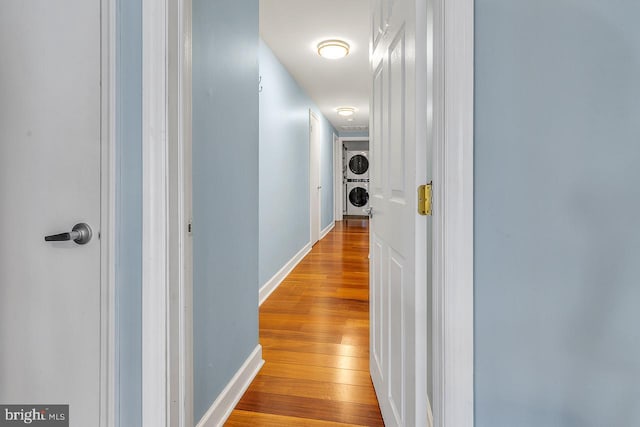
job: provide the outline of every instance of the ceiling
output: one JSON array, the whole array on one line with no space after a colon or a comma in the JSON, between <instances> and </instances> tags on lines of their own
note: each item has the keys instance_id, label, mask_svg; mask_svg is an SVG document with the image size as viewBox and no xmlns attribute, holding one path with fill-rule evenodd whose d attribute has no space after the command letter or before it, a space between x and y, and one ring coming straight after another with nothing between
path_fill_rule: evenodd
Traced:
<instances>
[{"instance_id":1,"label":"ceiling","mask_svg":"<svg viewBox=\"0 0 640 427\"><path fill-rule=\"evenodd\" d=\"M338 131L356 130L350 127L368 127L369 113L370 74L369 69L369 8L370 0L260 0L260 31L261 37L301 86L318 106L324 115ZM320 57L316 50L317 43L327 39L339 39L347 41L351 47L349 55L343 59L331 60ZM337 115L336 107L351 106L358 108L350 123L346 118Z\"/></svg>"}]
</instances>

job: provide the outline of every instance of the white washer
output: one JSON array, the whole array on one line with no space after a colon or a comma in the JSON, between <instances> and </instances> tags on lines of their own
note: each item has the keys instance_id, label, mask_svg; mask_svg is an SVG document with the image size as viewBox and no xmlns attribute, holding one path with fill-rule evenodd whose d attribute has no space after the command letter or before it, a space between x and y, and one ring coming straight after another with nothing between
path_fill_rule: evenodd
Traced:
<instances>
[{"instance_id":1,"label":"white washer","mask_svg":"<svg viewBox=\"0 0 640 427\"><path fill-rule=\"evenodd\" d=\"M347 182L347 190L346 194L347 208L347 215L366 215L365 209L369 208L369 203L368 182Z\"/></svg>"},{"instance_id":2,"label":"white washer","mask_svg":"<svg viewBox=\"0 0 640 427\"><path fill-rule=\"evenodd\" d=\"M369 179L369 168L368 151L347 151L346 166L347 175L346 176L347 179Z\"/></svg>"}]
</instances>

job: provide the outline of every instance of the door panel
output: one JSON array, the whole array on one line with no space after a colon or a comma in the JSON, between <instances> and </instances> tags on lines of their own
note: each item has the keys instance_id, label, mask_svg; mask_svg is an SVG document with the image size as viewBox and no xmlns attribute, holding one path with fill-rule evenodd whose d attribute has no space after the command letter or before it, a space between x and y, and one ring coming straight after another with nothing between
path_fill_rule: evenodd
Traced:
<instances>
[{"instance_id":1,"label":"door panel","mask_svg":"<svg viewBox=\"0 0 640 427\"><path fill-rule=\"evenodd\" d=\"M379 41L382 34L383 24L383 0L371 0L371 17L372 15L371 24L371 39L373 42L373 47L375 48Z\"/></svg>"},{"instance_id":2,"label":"door panel","mask_svg":"<svg viewBox=\"0 0 640 427\"><path fill-rule=\"evenodd\" d=\"M0 402L4 404L70 404L71 426L98 426L100 419L100 243L100 111L101 29L99 0L66 0L57 2L33 1L8 1L0 3L0 51L3 61L0 84L0 244ZM88 223L93 229L93 238L88 244L80 246L73 242L44 242L44 236L69 231L78 222Z\"/></svg>"},{"instance_id":3,"label":"door panel","mask_svg":"<svg viewBox=\"0 0 640 427\"><path fill-rule=\"evenodd\" d=\"M372 376L379 378L379 382L383 381L383 368L385 361L383 349L385 348L384 338L386 334L384 332L383 327L386 316L383 310L385 298L385 294L383 288L383 271L382 256L383 246L381 242L373 238L371 243L372 261L372 268L370 272L371 278L371 303L372 311L370 327L371 341L371 364Z\"/></svg>"},{"instance_id":4,"label":"door panel","mask_svg":"<svg viewBox=\"0 0 640 427\"><path fill-rule=\"evenodd\" d=\"M372 136L370 142L370 186L372 195L379 194L382 192L383 176L385 171L384 166L383 159L378 156L372 156L371 153L379 153L383 152L383 121L382 119L384 96L383 62L381 60L376 67L373 76L373 84L372 103L373 107L371 112L372 122L371 126L372 132Z\"/></svg>"},{"instance_id":5,"label":"door panel","mask_svg":"<svg viewBox=\"0 0 640 427\"><path fill-rule=\"evenodd\" d=\"M405 337L406 332L404 327L405 317L405 302L403 299L403 292L406 285L404 282L403 265L405 264L400 255L391 249L389 249L390 253L388 258L389 266L389 279L387 284L389 288L389 314L388 319L393 319L388 325L390 341L389 353L388 382L388 394L396 425L403 425L404 409L405 369L404 363L406 358Z\"/></svg>"},{"instance_id":6,"label":"door panel","mask_svg":"<svg viewBox=\"0 0 640 427\"><path fill-rule=\"evenodd\" d=\"M426 24L426 16L417 17L416 2L409 0L384 0L383 7L384 32L379 40L371 39L373 79L370 128L372 132L370 159L372 164L370 185L371 193L370 205L373 209L370 228L372 254L371 261L371 375L386 426L427 426L427 322L426 273L421 269L416 274L416 263L424 264L427 260L426 235L416 236L417 230L425 230L426 218L417 214L416 190L426 174L426 159L419 161L418 152L425 152L426 139L421 127L425 125L425 119L417 120L418 109L426 115L426 98L417 97L415 92L425 85L416 78L426 79L426 70L417 70L417 64L426 64L426 59L415 55L426 55L426 40L421 41L418 49L415 35L416 21Z\"/></svg>"},{"instance_id":7,"label":"door panel","mask_svg":"<svg viewBox=\"0 0 640 427\"><path fill-rule=\"evenodd\" d=\"M405 96L406 77L405 68L405 53L404 49L405 39L404 31L401 31L391 45L389 49L389 121L390 141L392 141L389 148L390 154L390 187L393 199L399 202L404 200L405 186L405 111L405 106L404 102Z\"/></svg>"}]
</instances>

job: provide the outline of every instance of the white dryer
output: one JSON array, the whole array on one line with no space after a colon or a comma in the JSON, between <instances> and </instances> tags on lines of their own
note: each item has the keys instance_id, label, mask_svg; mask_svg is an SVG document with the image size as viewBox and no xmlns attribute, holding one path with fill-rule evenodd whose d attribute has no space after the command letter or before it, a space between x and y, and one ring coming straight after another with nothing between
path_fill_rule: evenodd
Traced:
<instances>
[{"instance_id":1,"label":"white dryer","mask_svg":"<svg viewBox=\"0 0 640 427\"><path fill-rule=\"evenodd\" d=\"M346 186L347 191L346 192L347 215L366 215L365 211L369 206L368 182L362 181L349 181Z\"/></svg>"},{"instance_id":2,"label":"white dryer","mask_svg":"<svg viewBox=\"0 0 640 427\"><path fill-rule=\"evenodd\" d=\"M369 179L369 170L368 151L347 151L346 162L346 176L347 180L354 179Z\"/></svg>"}]
</instances>

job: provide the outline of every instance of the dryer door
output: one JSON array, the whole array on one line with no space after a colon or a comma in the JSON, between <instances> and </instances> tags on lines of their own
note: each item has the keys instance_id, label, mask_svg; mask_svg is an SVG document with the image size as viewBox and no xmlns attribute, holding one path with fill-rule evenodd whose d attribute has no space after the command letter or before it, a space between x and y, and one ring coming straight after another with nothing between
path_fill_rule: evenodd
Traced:
<instances>
[{"instance_id":1,"label":"dryer door","mask_svg":"<svg viewBox=\"0 0 640 427\"><path fill-rule=\"evenodd\" d=\"M349 196L349 201L353 206L358 207L363 207L367 205L369 197L368 192L365 188L359 187L355 187L350 191Z\"/></svg>"},{"instance_id":2,"label":"dryer door","mask_svg":"<svg viewBox=\"0 0 640 427\"><path fill-rule=\"evenodd\" d=\"M347 215L364 215L364 209L368 208L369 198L369 194L367 188L360 186L355 186L349 190L348 196L348 204Z\"/></svg>"},{"instance_id":3,"label":"dryer door","mask_svg":"<svg viewBox=\"0 0 640 427\"><path fill-rule=\"evenodd\" d=\"M350 171L355 175L361 175L365 174L368 170L369 166L369 162L366 156L362 154L357 154L350 158L348 166Z\"/></svg>"}]
</instances>

